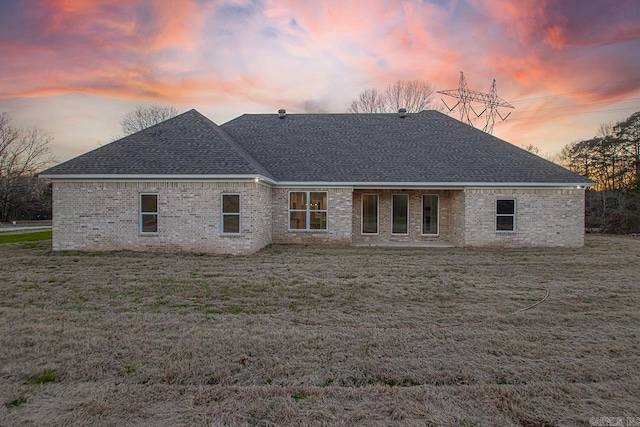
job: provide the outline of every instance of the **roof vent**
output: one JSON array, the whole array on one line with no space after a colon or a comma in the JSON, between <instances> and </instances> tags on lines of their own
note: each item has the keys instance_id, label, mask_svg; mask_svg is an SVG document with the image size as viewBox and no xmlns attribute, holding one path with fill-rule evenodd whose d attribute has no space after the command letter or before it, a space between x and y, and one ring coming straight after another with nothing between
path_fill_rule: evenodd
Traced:
<instances>
[{"instance_id":1,"label":"roof vent","mask_svg":"<svg viewBox=\"0 0 640 427\"><path fill-rule=\"evenodd\" d=\"M284 109L280 109L278 110L279 118L281 118L282 119L286 117L286 110Z\"/></svg>"},{"instance_id":2,"label":"roof vent","mask_svg":"<svg viewBox=\"0 0 640 427\"><path fill-rule=\"evenodd\" d=\"M399 116L400 118L404 118L405 117L407 112L405 108L401 108L398 110Z\"/></svg>"}]
</instances>

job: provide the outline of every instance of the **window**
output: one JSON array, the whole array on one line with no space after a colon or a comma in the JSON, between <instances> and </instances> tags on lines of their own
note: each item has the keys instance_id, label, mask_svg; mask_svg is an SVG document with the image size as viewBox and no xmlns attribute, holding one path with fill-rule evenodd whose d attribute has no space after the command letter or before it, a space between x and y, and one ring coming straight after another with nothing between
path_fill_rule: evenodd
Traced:
<instances>
[{"instance_id":1,"label":"window","mask_svg":"<svg viewBox=\"0 0 640 427\"><path fill-rule=\"evenodd\" d=\"M513 199L498 199L496 205L496 231L515 231L515 215L516 201Z\"/></svg>"},{"instance_id":2,"label":"window","mask_svg":"<svg viewBox=\"0 0 640 427\"><path fill-rule=\"evenodd\" d=\"M140 234L153 234L158 232L158 211L157 194L140 194Z\"/></svg>"},{"instance_id":3,"label":"window","mask_svg":"<svg viewBox=\"0 0 640 427\"><path fill-rule=\"evenodd\" d=\"M362 234L378 234L378 194L362 194Z\"/></svg>"},{"instance_id":4,"label":"window","mask_svg":"<svg viewBox=\"0 0 640 427\"><path fill-rule=\"evenodd\" d=\"M222 211L221 215L222 219L222 234L241 234L241 199L240 194L222 194Z\"/></svg>"},{"instance_id":5,"label":"window","mask_svg":"<svg viewBox=\"0 0 640 427\"><path fill-rule=\"evenodd\" d=\"M408 234L408 203L409 197L405 194L400 195L392 195L392 234Z\"/></svg>"},{"instance_id":6,"label":"window","mask_svg":"<svg viewBox=\"0 0 640 427\"><path fill-rule=\"evenodd\" d=\"M438 204L438 195L423 195L423 203L422 226L422 234L429 235L435 235L439 234L438 214L439 209Z\"/></svg>"},{"instance_id":7,"label":"window","mask_svg":"<svg viewBox=\"0 0 640 427\"><path fill-rule=\"evenodd\" d=\"M327 230L327 192L299 191L293 191L289 193L289 230Z\"/></svg>"}]
</instances>

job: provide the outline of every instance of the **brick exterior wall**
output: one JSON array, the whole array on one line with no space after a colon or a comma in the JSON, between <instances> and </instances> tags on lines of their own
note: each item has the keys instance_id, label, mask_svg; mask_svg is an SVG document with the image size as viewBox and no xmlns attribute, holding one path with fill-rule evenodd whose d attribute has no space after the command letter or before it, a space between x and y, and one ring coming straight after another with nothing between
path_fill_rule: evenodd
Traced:
<instances>
[{"instance_id":1,"label":"brick exterior wall","mask_svg":"<svg viewBox=\"0 0 640 427\"><path fill-rule=\"evenodd\" d=\"M75 182L53 181L53 250L80 250L103 251L109 250L178 251L242 254L255 252L271 242L271 188L255 182L112 182ZM241 210L242 232L239 236L221 236L221 194L224 192L241 194ZM139 193L156 193L158 197L159 223L157 235L141 235L139 231Z\"/></svg>"},{"instance_id":2,"label":"brick exterior wall","mask_svg":"<svg viewBox=\"0 0 640 427\"><path fill-rule=\"evenodd\" d=\"M352 188L272 188L272 200L273 206L272 221L273 243L286 244L335 245L351 245L352 239L351 231L352 209ZM289 231L289 191L327 191L328 200L327 231Z\"/></svg>"},{"instance_id":3,"label":"brick exterior wall","mask_svg":"<svg viewBox=\"0 0 640 427\"><path fill-rule=\"evenodd\" d=\"M456 245L462 245L463 210L462 205L464 199L462 190L377 190L355 190L353 196L353 210L352 225L353 241L359 243L402 242L441 242ZM437 195L439 207L439 235L422 235L422 195ZM404 235L398 234L392 234L392 197L396 194L407 194L409 198L409 217L408 234ZM379 222L378 234L362 234L362 194L377 194L379 206L378 217Z\"/></svg>"},{"instance_id":4,"label":"brick exterior wall","mask_svg":"<svg viewBox=\"0 0 640 427\"><path fill-rule=\"evenodd\" d=\"M494 189L468 188L464 190L354 190L350 187L330 188L273 188L253 181L243 182L186 181L164 182L108 181L94 182L54 181L53 222L53 250L113 250L166 251L243 254L252 253L271 243L322 245L350 245L354 243L405 242L439 242L462 246L561 246L578 247L584 245L584 189ZM289 231L289 191L328 191L328 229L324 231ZM241 195L241 211L242 231L239 236L221 235L221 193L237 193ZM158 195L159 231L156 235L142 235L139 231L140 193L154 193ZM379 231L377 235L361 234L362 194L379 194ZM391 234L392 194L407 194L409 198L409 233L405 235ZM422 197L426 194L439 196L439 235L422 235ZM516 199L516 232L495 232L496 199Z\"/></svg>"},{"instance_id":5,"label":"brick exterior wall","mask_svg":"<svg viewBox=\"0 0 640 427\"><path fill-rule=\"evenodd\" d=\"M464 191L464 245L469 246L556 246L579 247L584 246L584 226L585 198L584 189L491 189L469 188ZM497 232L495 223L496 219L496 199L516 199L516 232Z\"/></svg>"}]
</instances>

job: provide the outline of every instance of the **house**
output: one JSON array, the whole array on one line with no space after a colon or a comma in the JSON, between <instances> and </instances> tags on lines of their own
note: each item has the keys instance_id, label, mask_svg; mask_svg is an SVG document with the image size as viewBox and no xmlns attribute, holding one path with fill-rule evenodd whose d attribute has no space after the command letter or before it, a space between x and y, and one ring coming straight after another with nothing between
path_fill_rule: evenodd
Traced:
<instances>
[{"instance_id":1,"label":"house","mask_svg":"<svg viewBox=\"0 0 640 427\"><path fill-rule=\"evenodd\" d=\"M58 250L146 250L244 254L254 252L271 243L319 245L406 244L466 246L555 246L578 247L584 245L584 190L594 183L559 166L436 111L390 114L287 114L283 109L277 114L246 114L219 126L193 109L183 114L48 169L39 176L53 181L53 249Z\"/></svg>"}]
</instances>

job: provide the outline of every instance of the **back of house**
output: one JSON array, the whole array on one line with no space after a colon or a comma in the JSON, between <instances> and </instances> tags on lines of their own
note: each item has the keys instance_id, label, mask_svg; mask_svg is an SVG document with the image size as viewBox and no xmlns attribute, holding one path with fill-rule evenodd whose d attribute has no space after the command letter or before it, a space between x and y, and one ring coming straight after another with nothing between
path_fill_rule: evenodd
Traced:
<instances>
[{"instance_id":1,"label":"back of house","mask_svg":"<svg viewBox=\"0 0 640 427\"><path fill-rule=\"evenodd\" d=\"M311 245L344 245L559 246L577 247L584 245L584 190L594 183L544 159L436 111L407 114L263 114L246 114L219 126L192 109L169 120L123 138L51 168L40 175L54 182L54 250L150 250L242 254L254 252L271 243L295 243Z\"/></svg>"}]
</instances>

